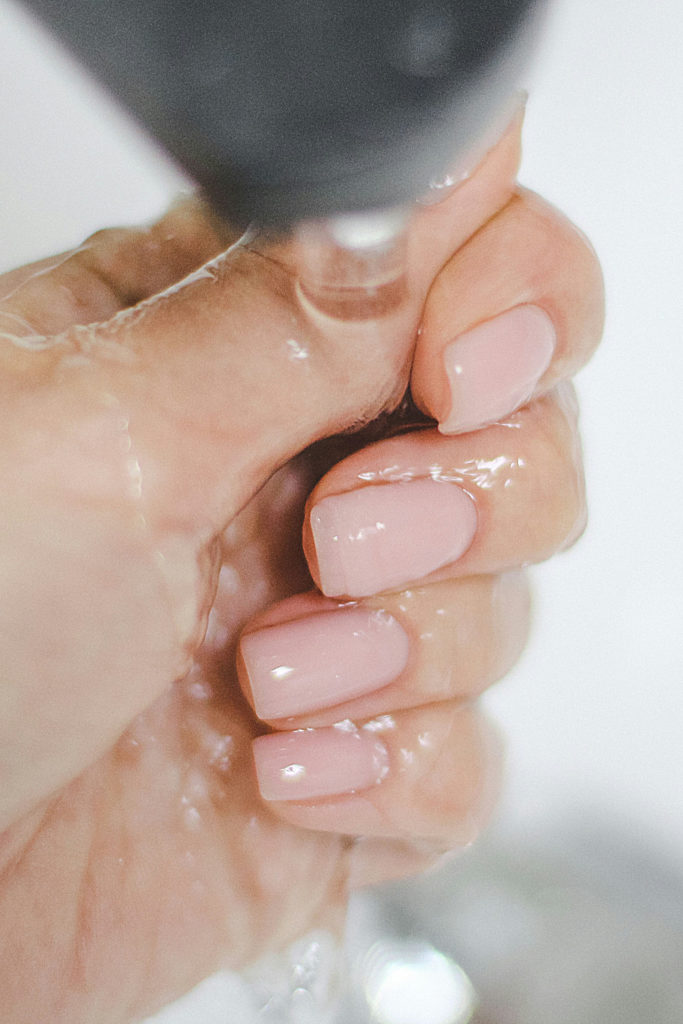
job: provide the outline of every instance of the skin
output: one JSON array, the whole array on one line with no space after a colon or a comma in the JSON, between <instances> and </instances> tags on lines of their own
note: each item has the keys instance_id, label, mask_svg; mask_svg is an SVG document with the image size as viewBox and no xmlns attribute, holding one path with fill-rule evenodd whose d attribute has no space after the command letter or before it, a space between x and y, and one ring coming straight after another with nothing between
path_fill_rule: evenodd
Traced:
<instances>
[{"instance_id":1,"label":"skin","mask_svg":"<svg viewBox=\"0 0 683 1024\"><path fill-rule=\"evenodd\" d=\"M569 545L584 527L585 511L574 400L567 379L585 362L600 337L603 292L595 258L583 238L550 207L516 187L520 117L477 169L442 205L418 209L408 231L407 294L397 306L345 323L300 306L294 284L300 252L254 240L223 254L231 235L196 202L177 207L152 229L100 233L78 250L0 278L2 437L0 441L0 645L2 649L0 737L0 973L4 1020L115 1024L146 1016L222 965L240 966L317 924L334 925L350 885L409 871L474 838L490 810L499 775L499 743L472 699L512 665L527 635L528 593L519 567ZM400 678L378 693L292 721L260 723L250 709L248 679L238 679L237 644L240 631L294 616L331 600L318 594L308 517L314 499L350 489L391 462L413 473L435 460L469 479L480 517L476 540L463 559L402 591L359 602L396 614L411 639L411 657ZM404 427L440 414L444 396L438 353L461 330L521 301L543 303L558 325L558 351L530 404L501 423L456 438ZM373 789L328 800L266 805L255 784L250 741L265 731L379 717L394 765L403 750L415 755ZM309 353L306 360L291 359L291 337ZM401 401L409 382L420 410ZM493 477L474 471L499 459ZM439 613L452 627L432 630Z\"/></svg>"}]
</instances>

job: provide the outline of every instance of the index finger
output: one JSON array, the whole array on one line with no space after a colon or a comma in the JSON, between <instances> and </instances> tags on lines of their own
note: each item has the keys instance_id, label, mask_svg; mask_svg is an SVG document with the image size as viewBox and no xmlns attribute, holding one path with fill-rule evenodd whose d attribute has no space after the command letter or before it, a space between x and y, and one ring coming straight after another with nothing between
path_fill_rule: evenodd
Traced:
<instances>
[{"instance_id":1,"label":"index finger","mask_svg":"<svg viewBox=\"0 0 683 1024\"><path fill-rule=\"evenodd\" d=\"M502 211L493 217L449 260L432 285L425 307L411 379L412 394L420 408L437 420L442 434L461 433L476 429L507 415L574 375L592 355L602 333L604 314L603 280L595 253L586 239L565 217L535 194L520 189Z\"/></svg>"}]
</instances>

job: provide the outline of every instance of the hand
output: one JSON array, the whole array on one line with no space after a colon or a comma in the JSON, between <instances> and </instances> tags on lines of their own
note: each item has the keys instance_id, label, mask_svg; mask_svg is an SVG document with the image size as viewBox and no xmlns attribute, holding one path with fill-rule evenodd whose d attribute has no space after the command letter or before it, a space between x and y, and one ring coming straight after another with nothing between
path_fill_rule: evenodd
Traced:
<instances>
[{"instance_id":1,"label":"hand","mask_svg":"<svg viewBox=\"0 0 683 1024\"><path fill-rule=\"evenodd\" d=\"M239 246L220 256L227 242L201 208L178 208L151 231L101 233L76 251L0 280L3 424L0 556L1 761L3 1005L7 1021L120 1022L149 1013L222 964L237 966L331 914L348 886L392 871L391 856L422 861L473 837L486 813L497 776L495 742L469 699L509 668L526 636L527 595L518 566L545 557L577 537L585 517L573 398L565 381L588 357L600 334L603 295L594 257L581 238L552 209L514 187L519 148L517 124L449 200L417 212L410 227L406 300L384 315L344 323L301 306L286 254ZM536 323L552 341L539 380L513 381L514 365L504 370L495 409L477 374L498 364L495 337L461 338L461 356L447 348L454 337L506 310L535 305L548 315ZM399 405L409 380L418 405L453 435L428 429L388 436L338 461L335 445L310 445L380 418L379 437L393 430L383 414ZM378 507L392 529L359 558L349 541L338 555L333 537L362 533ZM297 656L289 698L274 684L268 657ZM310 493L303 529L309 568L326 597L311 589L300 541L304 501ZM256 716L242 696L235 671L237 639L244 627L241 679ZM334 673L312 639L349 659ZM281 767L305 764L284 793ZM366 628L377 638L370 651L353 645ZM463 378L468 389L451 404L448 387ZM502 417L505 422L462 435L457 430ZM329 729L347 717L357 728Z\"/></svg>"}]
</instances>

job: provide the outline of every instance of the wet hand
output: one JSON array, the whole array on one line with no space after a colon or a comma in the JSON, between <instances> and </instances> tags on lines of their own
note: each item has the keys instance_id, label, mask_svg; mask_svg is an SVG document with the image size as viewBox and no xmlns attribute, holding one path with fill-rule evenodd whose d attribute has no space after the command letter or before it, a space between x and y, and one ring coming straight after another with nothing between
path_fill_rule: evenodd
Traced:
<instances>
[{"instance_id":1,"label":"wet hand","mask_svg":"<svg viewBox=\"0 0 683 1024\"><path fill-rule=\"evenodd\" d=\"M474 836L490 805L497 775L496 741L470 700L511 666L526 636L527 594L520 567L572 542L585 520L573 399L565 381L588 357L599 336L602 304L599 273L584 241L553 210L515 188L519 136L515 128L444 204L419 210L410 226L406 298L395 311L354 324L315 314L302 305L287 258L243 244L220 256L229 241L200 207L179 207L152 230L102 233L74 252L0 279L3 424L0 562L2 675L1 762L3 989L7 1020L126 1021L150 1012L222 964L238 965L322 919L352 885L425 861ZM312 444L375 420L399 404L409 382L421 411L442 424L396 435L385 418L374 444ZM505 362L506 339L514 338L516 358ZM513 310L507 328L494 318Z\"/></svg>"}]
</instances>

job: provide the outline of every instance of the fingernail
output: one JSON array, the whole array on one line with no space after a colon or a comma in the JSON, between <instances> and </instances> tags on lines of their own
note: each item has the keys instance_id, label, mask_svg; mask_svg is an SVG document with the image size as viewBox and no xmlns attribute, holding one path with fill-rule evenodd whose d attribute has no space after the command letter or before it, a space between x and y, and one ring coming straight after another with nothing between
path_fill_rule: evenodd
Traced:
<instances>
[{"instance_id":1,"label":"fingernail","mask_svg":"<svg viewBox=\"0 0 683 1024\"><path fill-rule=\"evenodd\" d=\"M470 496L455 484L431 479L415 479L410 481L362 488L322 499L311 511L311 526L317 558L321 589L329 596L368 596L419 579L433 571L458 559L471 544L477 525L476 507Z\"/></svg>"},{"instance_id":2,"label":"fingernail","mask_svg":"<svg viewBox=\"0 0 683 1024\"><path fill-rule=\"evenodd\" d=\"M339 704L343 701L377 690L394 680L405 667L409 652L409 638L397 621L386 612L360 608L348 608L319 613L247 634L241 640L240 649L250 684L255 712L261 719L278 719Z\"/></svg>"},{"instance_id":3,"label":"fingernail","mask_svg":"<svg viewBox=\"0 0 683 1024\"><path fill-rule=\"evenodd\" d=\"M538 382L550 363L556 343L555 329L549 315L535 305L522 305L477 326L456 338L444 350L444 366L449 386L451 407L449 413L439 424L439 430L446 434L471 430L511 413L530 399Z\"/></svg>"},{"instance_id":4,"label":"fingernail","mask_svg":"<svg viewBox=\"0 0 683 1024\"><path fill-rule=\"evenodd\" d=\"M303 801L363 790L378 784L388 773L388 754L385 746L373 733L358 729L349 722L327 728L299 730L284 734L273 734L257 738L252 744L258 784L262 797L269 801Z\"/></svg>"}]
</instances>

